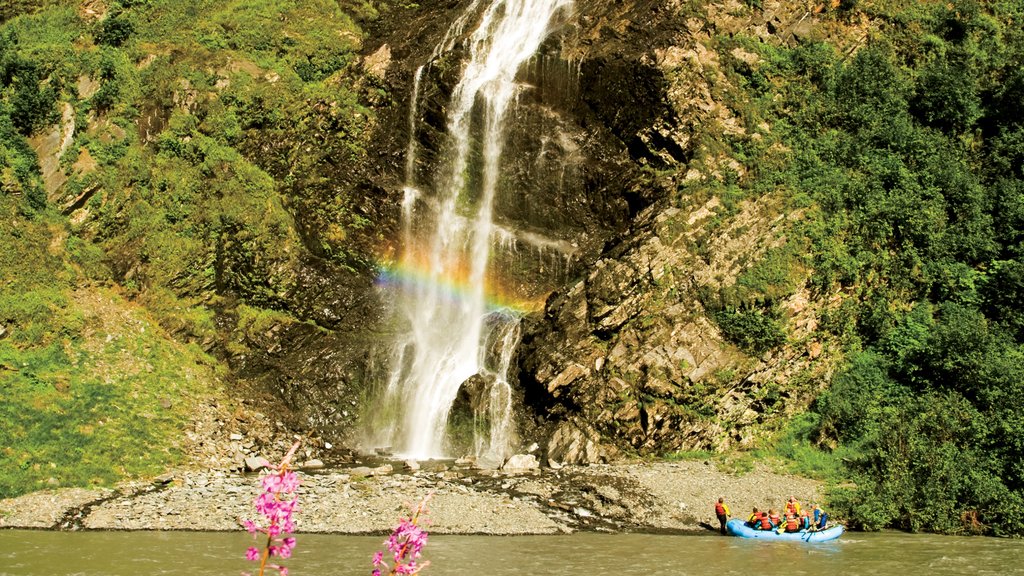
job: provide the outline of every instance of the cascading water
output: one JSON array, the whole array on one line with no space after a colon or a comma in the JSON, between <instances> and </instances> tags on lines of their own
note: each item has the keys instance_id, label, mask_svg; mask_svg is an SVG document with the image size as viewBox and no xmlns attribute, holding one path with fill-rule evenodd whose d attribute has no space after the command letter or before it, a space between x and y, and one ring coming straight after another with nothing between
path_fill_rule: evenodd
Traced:
<instances>
[{"instance_id":1,"label":"cascading water","mask_svg":"<svg viewBox=\"0 0 1024 576\"><path fill-rule=\"evenodd\" d=\"M452 94L446 121L448 143L429 198L417 185L416 109L424 67L416 71L409 119L411 136L407 154L405 198L403 204L403 251L392 277L401 277L393 297L408 329L395 344L381 410L387 413L386 425L378 417L371 444L391 446L398 453L415 459L446 456L446 432L451 408L462 386L474 386L478 391L473 429L476 454L499 461L507 456L516 435L511 416L512 393L506 377L519 336L518 316L495 304L489 276L493 245L509 233L494 223L495 196L498 189L506 119L522 86L516 82L517 73L549 34L552 21L572 0L496 0L480 14L476 1L452 27L435 50L432 60L454 47L471 15L481 14L478 28L465 40L469 55L461 77Z\"/></svg>"}]
</instances>

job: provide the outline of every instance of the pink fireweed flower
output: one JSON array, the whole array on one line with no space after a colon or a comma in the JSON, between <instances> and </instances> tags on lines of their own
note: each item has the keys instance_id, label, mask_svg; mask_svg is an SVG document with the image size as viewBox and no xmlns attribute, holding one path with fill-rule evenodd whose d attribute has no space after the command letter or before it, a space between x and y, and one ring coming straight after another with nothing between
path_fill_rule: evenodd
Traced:
<instances>
[{"instance_id":1,"label":"pink fireweed flower","mask_svg":"<svg viewBox=\"0 0 1024 576\"><path fill-rule=\"evenodd\" d=\"M431 496L429 494L415 509L412 518L402 518L384 543L385 548L390 552L394 562L393 566L389 566L383 559L384 555L383 551L378 551L373 555L372 563L374 568L370 576L382 576L382 568L388 569L388 576L403 575L413 575L418 573L430 563L428 562L417 563L417 559L421 556L421 552L427 541L428 535L419 524L421 516L427 515L426 505Z\"/></svg>"},{"instance_id":2,"label":"pink fireweed flower","mask_svg":"<svg viewBox=\"0 0 1024 576\"><path fill-rule=\"evenodd\" d=\"M247 560L259 562L258 576L263 576L266 569L278 570L279 576L287 576L289 571L286 567L275 564L268 564L268 559L275 556L282 558L290 558L296 542L294 537L284 535L294 532L295 528L292 516L297 509L298 498L295 494L300 482L297 475L289 469L290 461L300 443L296 442L282 460L279 466L269 469L261 479L262 492L255 498L253 504L261 518L254 520L245 520L241 522L242 526L256 537L261 534L266 536L262 548L252 547L248 548L246 555Z\"/></svg>"}]
</instances>

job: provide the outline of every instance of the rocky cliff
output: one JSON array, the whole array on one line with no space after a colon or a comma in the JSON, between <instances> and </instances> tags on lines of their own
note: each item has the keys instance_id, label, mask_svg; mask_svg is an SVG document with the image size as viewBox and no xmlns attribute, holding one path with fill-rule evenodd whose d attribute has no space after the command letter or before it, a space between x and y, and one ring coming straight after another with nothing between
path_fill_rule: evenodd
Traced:
<instances>
[{"instance_id":1,"label":"rocky cliff","mask_svg":"<svg viewBox=\"0 0 1024 576\"><path fill-rule=\"evenodd\" d=\"M333 7L317 20L303 10L283 10L264 43L239 34L246 24L212 8L208 32L226 37L225 46L181 40L137 44L123 55L112 50L135 35L156 38L165 23L145 13L86 1L69 17L93 32L105 60L66 89L60 120L33 137L50 203L67 215L72 233L105 250L110 280L126 287L126 294L156 311L166 329L227 361L235 395L252 397L284 429L349 442L390 330L384 303L374 284L379 264L395 254L407 147L411 139L426 152L412 172L425 182L433 170L444 127L444 112L463 57L452 22L465 11L464 3L386 4L347 11ZM546 441L551 462L594 462L622 452L649 454L746 446L809 403L831 370L833 354L816 324L831 295L814 294L805 286L808 271L789 259L791 225L802 217L770 192L737 201L729 190L749 177L739 150L773 129L747 113L732 69L757 66L758 56L722 40L737 35L779 45L827 34L838 22L813 5L600 0L577 4L522 74L524 84L509 137L502 188L529 192L499 196L497 223L515 231L511 252L495 266L518 294L547 300L543 310L528 317L518 364L525 439ZM770 308L781 335L768 346L749 346L719 326L742 276L767 261L787 269L778 286L746 290L740 303ZM416 103L421 127L410 136L408 119L416 70L427 63ZM449 51L431 54L447 33L454 35ZM333 31L341 44L325 41L320 29Z\"/></svg>"},{"instance_id":2,"label":"rocky cliff","mask_svg":"<svg viewBox=\"0 0 1024 576\"><path fill-rule=\"evenodd\" d=\"M806 285L810 270L785 256L792 247L790 232L802 214L771 193L737 202L729 199L727 186L748 178L734 142L756 142L773 128L746 116L743 91L728 74L729 67L757 65L758 56L720 41L736 34L779 45L832 35L835 18L821 18L822 6L767 3L756 10L742 3L590 2L579 5L525 76L534 88L521 102L510 148L516 150L509 171L519 187L532 190L523 205L506 207L506 216L521 227L526 223L575 247L572 262L547 300L544 311L528 318L519 356L525 427L547 441L548 459L554 463L598 461L622 453L663 454L684 450L720 450L751 446L806 407L828 380L836 357L826 334L818 330L819 315L840 297L813 293ZM784 267L784 275L745 301L770 301L781 335L771 346L744 346L742 336L724 335L716 318L745 273L767 266ZM540 154L564 172L555 188L549 173L532 174L525 164L538 156L536 133L553 144ZM396 61L388 76L395 84L408 83L416 58ZM391 36L391 56L417 53L401 43L422 47L423 41ZM439 93L428 107L443 106L444 80Z\"/></svg>"}]
</instances>

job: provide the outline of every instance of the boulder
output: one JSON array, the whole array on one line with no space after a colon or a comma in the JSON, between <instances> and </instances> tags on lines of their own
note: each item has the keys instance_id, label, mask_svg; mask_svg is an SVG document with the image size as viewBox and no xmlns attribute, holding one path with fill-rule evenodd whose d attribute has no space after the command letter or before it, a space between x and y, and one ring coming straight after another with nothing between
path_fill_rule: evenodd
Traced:
<instances>
[{"instance_id":1,"label":"boulder","mask_svg":"<svg viewBox=\"0 0 1024 576\"><path fill-rule=\"evenodd\" d=\"M373 471L370 467L362 466L353 468L348 471L352 478L360 478L369 477L373 475Z\"/></svg>"},{"instance_id":2,"label":"boulder","mask_svg":"<svg viewBox=\"0 0 1024 576\"><path fill-rule=\"evenodd\" d=\"M496 470L503 467L503 462L500 456L492 454L486 454L476 458L472 468L475 470L483 471Z\"/></svg>"},{"instance_id":3,"label":"boulder","mask_svg":"<svg viewBox=\"0 0 1024 576\"><path fill-rule=\"evenodd\" d=\"M244 458L244 470L250 472L255 472L266 468L270 468L271 466L270 462L265 458L260 456L252 456Z\"/></svg>"},{"instance_id":4,"label":"boulder","mask_svg":"<svg viewBox=\"0 0 1024 576\"><path fill-rule=\"evenodd\" d=\"M501 469L505 472L517 473L526 472L531 472L539 470L540 465L536 456L532 454L518 454L510 457L504 464Z\"/></svg>"}]
</instances>

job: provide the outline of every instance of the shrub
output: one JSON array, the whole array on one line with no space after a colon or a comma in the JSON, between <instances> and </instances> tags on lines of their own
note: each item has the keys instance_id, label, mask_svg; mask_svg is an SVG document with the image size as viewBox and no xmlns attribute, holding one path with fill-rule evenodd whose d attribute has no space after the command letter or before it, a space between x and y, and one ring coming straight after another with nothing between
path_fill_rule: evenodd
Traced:
<instances>
[{"instance_id":1,"label":"shrub","mask_svg":"<svg viewBox=\"0 0 1024 576\"><path fill-rule=\"evenodd\" d=\"M778 312L774 310L763 310L757 307L744 309L726 309L712 313L713 317L722 332L724 338L746 352L757 355L761 354L784 343L786 336Z\"/></svg>"}]
</instances>

